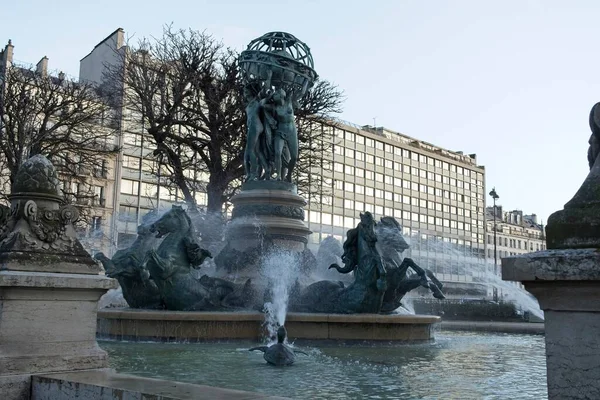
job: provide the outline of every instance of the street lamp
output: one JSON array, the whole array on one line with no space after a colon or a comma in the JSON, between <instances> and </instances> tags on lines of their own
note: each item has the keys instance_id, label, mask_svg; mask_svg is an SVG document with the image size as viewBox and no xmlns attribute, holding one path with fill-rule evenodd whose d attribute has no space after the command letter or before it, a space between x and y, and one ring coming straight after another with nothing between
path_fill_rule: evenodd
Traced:
<instances>
[{"instance_id":1,"label":"street lamp","mask_svg":"<svg viewBox=\"0 0 600 400\"><path fill-rule=\"evenodd\" d=\"M493 209L494 227L493 226L494 233L494 273L497 274L497 233L496 216L497 212L496 207L496 200L500 198L494 188L490 191L489 195L493 198Z\"/></svg>"},{"instance_id":2,"label":"street lamp","mask_svg":"<svg viewBox=\"0 0 600 400\"><path fill-rule=\"evenodd\" d=\"M489 194L493 199L493 208L494 228L493 226L494 234L494 275L497 276L497 233L496 216L497 212L496 207L496 201L499 197L495 190L495 186ZM498 295L497 288L498 287L494 286L493 293L494 301L498 301Z\"/></svg>"}]
</instances>

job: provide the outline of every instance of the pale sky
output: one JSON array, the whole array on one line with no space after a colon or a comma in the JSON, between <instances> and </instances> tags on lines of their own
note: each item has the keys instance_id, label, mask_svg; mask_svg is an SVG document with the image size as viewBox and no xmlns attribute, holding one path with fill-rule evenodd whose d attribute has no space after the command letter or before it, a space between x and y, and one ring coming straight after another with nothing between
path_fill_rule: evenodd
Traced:
<instances>
[{"instance_id":1,"label":"pale sky","mask_svg":"<svg viewBox=\"0 0 600 400\"><path fill-rule=\"evenodd\" d=\"M138 1L104 2L84 0L52 1L27 0L5 2L0 11L0 44L13 40L16 60L34 64L45 55L50 59L50 67L77 77L80 60L99 42L120 26L133 38L160 34L163 24L172 22L175 27L205 30L235 49L242 50L253 39L269 31L287 31L306 43L312 50L316 70L322 78L332 81L345 91L347 97L341 118L360 125L376 124L449 149L477 154L479 164L486 167L487 193L495 185L504 209L518 209L541 216L544 220L572 197L588 173L586 154L589 135L588 117L591 107L600 100L600 1L457 0L453 1L394 0L384 1L227 1Z\"/></svg>"}]
</instances>

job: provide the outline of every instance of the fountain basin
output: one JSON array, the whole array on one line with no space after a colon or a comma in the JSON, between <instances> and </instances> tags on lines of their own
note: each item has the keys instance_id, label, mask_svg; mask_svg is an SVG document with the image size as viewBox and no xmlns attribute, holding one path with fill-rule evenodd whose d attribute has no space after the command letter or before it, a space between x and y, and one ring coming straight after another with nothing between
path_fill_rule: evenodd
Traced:
<instances>
[{"instance_id":1,"label":"fountain basin","mask_svg":"<svg viewBox=\"0 0 600 400\"><path fill-rule=\"evenodd\" d=\"M260 340L264 335L264 314L257 312L183 312L121 308L99 310L98 315L97 335L101 338L110 338L124 340L191 341L238 339ZM291 340L300 339L323 340L413 342L427 342L434 340L434 326L441 321L441 317L424 315L334 314L287 313L285 324Z\"/></svg>"}]
</instances>

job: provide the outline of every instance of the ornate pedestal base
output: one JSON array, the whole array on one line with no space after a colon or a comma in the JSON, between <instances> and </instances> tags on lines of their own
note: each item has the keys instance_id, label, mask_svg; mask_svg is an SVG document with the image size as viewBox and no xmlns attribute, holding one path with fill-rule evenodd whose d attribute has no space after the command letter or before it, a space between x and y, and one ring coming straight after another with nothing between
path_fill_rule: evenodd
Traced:
<instances>
[{"instance_id":1,"label":"ornate pedestal base","mask_svg":"<svg viewBox=\"0 0 600 400\"><path fill-rule=\"evenodd\" d=\"M245 183L242 187L242 191L231 199L234 205L232 221L226 235L227 245L215 259L218 269L222 275L228 275L250 277L256 276L257 268L262 256L269 253L269 249L275 248L300 254L305 251L308 240L308 236L311 232L304 223L304 208L306 201L296 193L296 186L290 183L278 181L252 181Z\"/></svg>"},{"instance_id":2,"label":"ornate pedestal base","mask_svg":"<svg viewBox=\"0 0 600 400\"><path fill-rule=\"evenodd\" d=\"M100 297L109 289L116 287L116 282L109 278L98 275L11 271L0 271L0 355L0 390L3 399L17 399L28 398L31 374L50 372L84 370L107 367L107 355L97 344L95 336L96 332L97 304Z\"/></svg>"},{"instance_id":3,"label":"ornate pedestal base","mask_svg":"<svg viewBox=\"0 0 600 400\"><path fill-rule=\"evenodd\" d=\"M546 343L548 399L579 399L600 398L600 254L597 249L557 249L502 259L502 271L504 280L523 282L527 290L535 295L545 313L545 339Z\"/></svg>"}]
</instances>

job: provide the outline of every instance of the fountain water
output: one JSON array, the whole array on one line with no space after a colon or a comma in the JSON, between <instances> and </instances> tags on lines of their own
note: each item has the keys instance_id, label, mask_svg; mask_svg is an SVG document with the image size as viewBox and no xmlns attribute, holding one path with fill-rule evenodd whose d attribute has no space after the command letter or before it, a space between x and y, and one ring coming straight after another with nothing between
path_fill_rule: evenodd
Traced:
<instances>
[{"instance_id":1,"label":"fountain water","mask_svg":"<svg viewBox=\"0 0 600 400\"><path fill-rule=\"evenodd\" d=\"M267 329L269 341L274 341L278 327L284 325L288 309L290 293L300 274L299 258L296 254L279 249L274 249L262 259L261 273L267 282L268 288L268 298L264 305L265 317L265 325Z\"/></svg>"}]
</instances>

